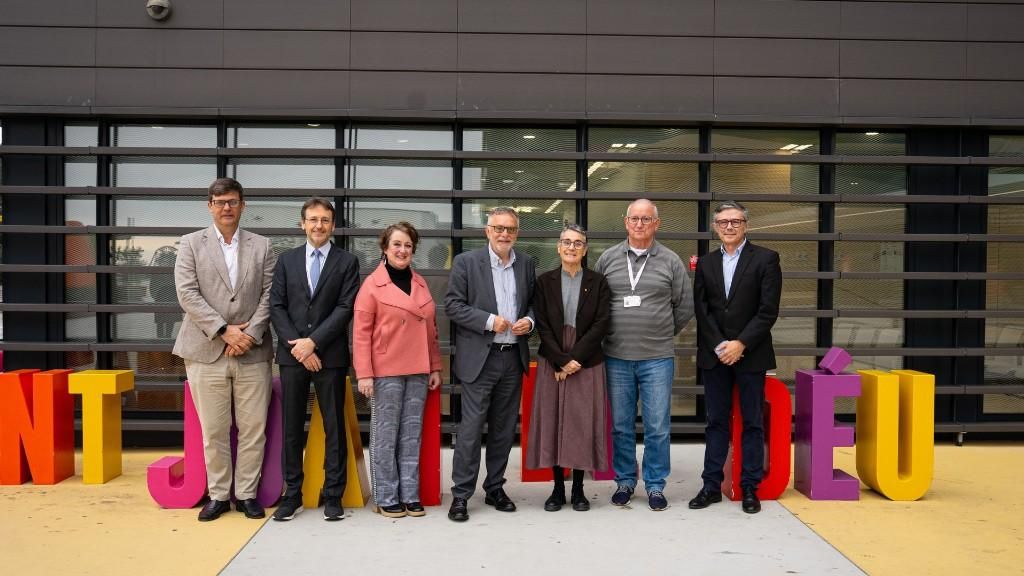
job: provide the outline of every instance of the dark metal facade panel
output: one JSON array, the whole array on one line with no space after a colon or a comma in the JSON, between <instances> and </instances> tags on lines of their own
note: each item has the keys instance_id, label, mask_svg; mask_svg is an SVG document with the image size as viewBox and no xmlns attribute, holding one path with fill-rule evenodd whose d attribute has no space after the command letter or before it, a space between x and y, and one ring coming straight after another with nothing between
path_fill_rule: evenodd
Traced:
<instances>
[{"instance_id":1,"label":"dark metal facade panel","mask_svg":"<svg viewBox=\"0 0 1024 576\"><path fill-rule=\"evenodd\" d=\"M791 116L834 117L838 115L838 85L835 79L723 77L716 77L714 92L714 113L721 115L765 116L770 117Z\"/></svg>"},{"instance_id":2,"label":"dark metal facade panel","mask_svg":"<svg viewBox=\"0 0 1024 576\"><path fill-rule=\"evenodd\" d=\"M224 35L224 55L223 64L225 68L333 70L348 69L350 49L349 37L350 33L345 31L293 31L271 30L225 30Z\"/></svg>"},{"instance_id":3,"label":"dark metal facade panel","mask_svg":"<svg viewBox=\"0 0 1024 576\"><path fill-rule=\"evenodd\" d=\"M94 104L96 96L96 73L92 68L28 67L0 67L0 104L19 106L29 105L36 106L67 106L86 107Z\"/></svg>"},{"instance_id":4,"label":"dark metal facade panel","mask_svg":"<svg viewBox=\"0 0 1024 576\"><path fill-rule=\"evenodd\" d=\"M100 67L179 68L219 68L223 65L224 33L218 30L145 29L101 28L96 31L96 65Z\"/></svg>"},{"instance_id":5,"label":"dark metal facade panel","mask_svg":"<svg viewBox=\"0 0 1024 576\"><path fill-rule=\"evenodd\" d=\"M965 40L967 35L967 8L965 4L941 3L874 2L843 2L841 38L853 39L939 40Z\"/></svg>"},{"instance_id":6,"label":"dark metal facade panel","mask_svg":"<svg viewBox=\"0 0 1024 576\"><path fill-rule=\"evenodd\" d=\"M171 15L163 21L156 21L149 17L145 9L146 2L138 0L95 0L96 8L95 22L98 27L156 28L162 29L171 28L210 28L217 29L224 26L224 0L172 0L172 8ZM45 1L40 5L48 5Z\"/></svg>"},{"instance_id":7,"label":"dark metal facade panel","mask_svg":"<svg viewBox=\"0 0 1024 576\"><path fill-rule=\"evenodd\" d=\"M716 75L727 76L775 76L820 77L830 78L839 75L839 42L835 40L799 39L731 38L715 38L714 43L714 71Z\"/></svg>"},{"instance_id":8,"label":"dark metal facade panel","mask_svg":"<svg viewBox=\"0 0 1024 576\"><path fill-rule=\"evenodd\" d=\"M1024 119L1024 82L972 82L967 84L966 95L968 114L972 117L983 119Z\"/></svg>"},{"instance_id":9,"label":"dark metal facade panel","mask_svg":"<svg viewBox=\"0 0 1024 576\"><path fill-rule=\"evenodd\" d=\"M819 2L810 2L794 0L717 0L714 31L716 36L822 38L838 38L840 29L840 2L823 1Z\"/></svg>"},{"instance_id":10,"label":"dark metal facade panel","mask_svg":"<svg viewBox=\"0 0 1024 576\"><path fill-rule=\"evenodd\" d=\"M632 0L625 6L621 0L588 0L586 16L587 30L588 34L629 35L698 36L709 36L713 34L715 21L715 0Z\"/></svg>"},{"instance_id":11,"label":"dark metal facade panel","mask_svg":"<svg viewBox=\"0 0 1024 576\"><path fill-rule=\"evenodd\" d=\"M96 64L95 51L95 30L91 28L69 28L56 31L52 28L40 27L0 27L0 65L35 66L92 66ZM59 35L59 41L54 40Z\"/></svg>"},{"instance_id":12,"label":"dark metal facade panel","mask_svg":"<svg viewBox=\"0 0 1024 576\"><path fill-rule=\"evenodd\" d=\"M968 39L974 41L1007 41L1024 42L1024 5L992 4L979 4L968 6Z\"/></svg>"},{"instance_id":13,"label":"dark metal facade panel","mask_svg":"<svg viewBox=\"0 0 1024 576\"><path fill-rule=\"evenodd\" d=\"M1024 80L1024 43L1017 44L1011 43L968 43L967 48L967 71L966 75L968 79L993 80Z\"/></svg>"},{"instance_id":14,"label":"dark metal facade panel","mask_svg":"<svg viewBox=\"0 0 1024 576\"><path fill-rule=\"evenodd\" d=\"M713 73L713 38L649 36L591 36L586 38L587 47L586 65L588 73L611 74L660 74L683 75L707 75Z\"/></svg>"},{"instance_id":15,"label":"dark metal facade panel","mask_svg":"<svg viewBox=\"0 0 1024 576\"><path fill-rule=\"evenodd\" d=\"M614 75L592 75L587 77L586 110L592 113L642 114L675 114L693 116L705 115L709 120L714 111L713 79L709 77L685 76L636 76Z\"/></svg>"},{"instance_id":16,"label":"dark metal facade panel","mask_svg":"<svg viewBox=\"0 0 1024 576\"><path fill-rule=\"evenodd\" d=\"M36 0L4 0L0 6L0 25L37 26L94 26L96 22L96 0L55 0L47 2Z\"/></svg>"},{"instance_id":17,"label":"dark metal facade panel","mask_svg":"<svg viewBox=\"0 0 1024 576\"><path fill-rule=\"evenodd\" d=\"M454 110L457 96L456 89L457 74L453 73L352 71L351 76L351 108L358 110Z\"/></svg>"},{"instance_id":18,"label":"dark metal facade panel","mask_svg":"<svg viewBox=\"0 0 1024 576\"><path fill-rule=\"evenodd\" d=\"M458 34L458 65L460 71L475 72L577 73L585 72L587 56L587 37L578 35L468 34Z\"/></svg>"},{"instance_id":19,"label":"dark metal facade panel","mask_svg":"<svg viewBox=\"0 0 1024 576\"><path fill-rule=\"evenodd\" d=\"M464 0L459 2L458 24L460 32L538 33L545 34L582 34L586 32L586 0L563 0L556 2L549 0Z\"/></svg>"},{"instance_id":20,"label":"dark metal facade panel","mask_svg":"<svg viewBox=\"0 0 1024 576\"><path fill-rule=\"evenodd\" d=\"M586 84L584 75L564 74L458 73L458 111L521 111L555 113L579 113L584 110L586 99Z\"/></svg>"},{"instance_id":21,"label":"dark metal facade panel","mask_svg":"<svg viewBox=\"0 0 1024 576\"><path fill-rule=\"evenodd\" d=\"M349 71L264 70L223 70L224 90L221 106L227 108L280 108L283 101L293 108L347 108L349 104Z\"/></svg>"},{"instance_id":22,"label":"dark metal facade panel","mask_svg":"<svg viewBox=\"0 0 1024 576\"><path fill-rule=\"evenodd\" d=\"M351 30L377 30L439 32L456 32L458 28L458 0L351 0Z\"/></svg>"},{"instance_id":23,"label":"dark metal facade panel","mask_svg":"<svg viewBox=\"0 0 1024 576\"><path fill-rule=\"evenodd\" d=\"M167 69L101 68L96 70L96 106L115 106L192 107L215 107L220 104L222 93L222 72L218 70L188 69Z\"/></svg>"},{"instance_id":24,"label":"dark metal facade panel","mask_svg":"<svg viewBox=\"0 0 1024 576\"><path fill-rule=\"evenodd\" d=\"M279 29L302 30L348 30L350 26L350 0L310 0L292 1L270 0L223 0L224 27L234 29Z\"/></svg>"},{"instance_id":25,"label":"dark metal facade panel","mask_svg":"<svg viewBox=\"0 0 1024 576\"><path fill-rule=\"evenodd\" d=\"M841 44L840 57L840 75L844 78L892 78L915 79L962 79L966 76L967 64L967 44L956 42L918 42L865 40L842 40Z\"/></svg>"},{"instance_id":26,"label":"dark metal facade panel","mask_svg":"<svg viewBox=\"0 0 1024 576\"><path fill-rule=\"evenodd\" d=\"M351 32L351 67L355 70L405 70L428 71L456 71L458 64L458 43L456 34L437 33L387 32Z\"/></svg>"},{"instance_id":27,"label":"dark metal facade panel","mask_svg":"<svg viewBox=\"0 0 1024 576\"><path fill-rule=\"evenodd\" d=\"M869 79L842 79L840 83L841 96L840 101L840 111L843 116L858 116L881 117L887 116L958 119L966 114L964 82L952 80L891 80Z\"/></svg>"}]
</instances>

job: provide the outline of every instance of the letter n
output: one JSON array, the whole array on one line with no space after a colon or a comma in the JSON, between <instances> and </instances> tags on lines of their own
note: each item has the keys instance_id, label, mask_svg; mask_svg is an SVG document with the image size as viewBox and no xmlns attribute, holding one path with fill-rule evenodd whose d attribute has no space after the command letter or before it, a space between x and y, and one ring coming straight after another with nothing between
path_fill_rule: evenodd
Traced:
<instances>
[{"instance_id":1,"label":"letter n","mask_svg":"<svg viewBox=\"0 0 1024 576\"><path fill-rule=\"evenodd\" d=\"M0 374L0 484L9 485L23 484L31 477L35 484L56 484L74 474L74 443L73 400L68 391L68 370L54 370L40 372L36 369L25 369Z\"/></svg>"}]
</instances>

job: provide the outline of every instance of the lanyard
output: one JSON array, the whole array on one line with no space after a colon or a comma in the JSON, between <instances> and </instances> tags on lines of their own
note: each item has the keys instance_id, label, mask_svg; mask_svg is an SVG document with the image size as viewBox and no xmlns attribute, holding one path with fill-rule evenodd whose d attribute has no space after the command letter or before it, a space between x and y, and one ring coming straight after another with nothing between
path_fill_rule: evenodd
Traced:
<instances>
[{"instance_id":1,"label":"lanyard","mask_svg":"<svg viewBox=\"0 0 1024 576\"><path fill-rule=\"evenodd\" d=\"M649 260L650 252L644 254L645 258L644 262L640 267L635 277L633 274L633 266L627 250L626 258L627 260L627 266L631 290L634 294L637 285L643 273L647 263Z\"/></svg>"}]
</instances>

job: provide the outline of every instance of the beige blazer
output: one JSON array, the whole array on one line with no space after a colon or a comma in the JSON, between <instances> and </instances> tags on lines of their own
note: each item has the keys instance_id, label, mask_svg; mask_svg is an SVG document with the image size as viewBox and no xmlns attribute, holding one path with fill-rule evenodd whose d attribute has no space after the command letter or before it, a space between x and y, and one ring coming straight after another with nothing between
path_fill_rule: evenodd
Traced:
<instances>
[{"instance_id":1,"label":"beige blazer","mask_svg":"<svg viewBox=\"0 0 1024 576\"><path fill-rule=\"evenodd\" d=\"M245 332L255 338L256 344L239 360L243 363L253 363L271 360L273 356L272 339L269 329L269 296L276 258L272 251L269 239L240 229L236 232L239 240L237 280L235 290L231 288L227 269L215 228L211 227L182 236L178 250L174 276L178 300L184 311L184 318L173 349L174 354L186 360L208 363L215 362L223 353L225 346L217 331L226 324L250 323Z\"/></svg>"}]
</instances>

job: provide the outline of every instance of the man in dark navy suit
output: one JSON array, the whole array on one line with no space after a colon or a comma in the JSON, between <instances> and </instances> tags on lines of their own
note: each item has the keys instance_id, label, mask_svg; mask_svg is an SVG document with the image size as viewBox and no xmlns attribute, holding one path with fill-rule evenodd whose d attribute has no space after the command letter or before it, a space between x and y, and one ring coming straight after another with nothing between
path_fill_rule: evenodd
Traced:
<instances>
[{"instance_id":1,"label":"man in dark navy suit","mask_svg":"<svg viewBox=\"0 0 1024 576\"><path fill-rule=\"evenodd\" d=\"M275 269L270 294L270 315L278 340L276 360L279 365L282 386L283 472L286 487L283 499L272 519L279 521L289 521L302 510L303 456L307 400L311 380L318 398L325 429L325 481L322 494L325 520L341 520L345 514L340 502L346 485L347 446L345 439L344 408L346 377L350 363L348 326L352 318L354 301L359 288L358 262L355 256L331 243L335 224L335 208L327 199L315 197L304 202L300 213L301 227L308 238L304 244L282 254Z\"/></svg>"},{"instance_id":2,"label":"man in dark navy suit","mask_svg":"<svg viewBox=\"0 0 1024 576\"><path fill-rule=\"evenodd\" d=\"M734 385L739 388L740 410L743 420L741 485L743 512L758 513L761 507L756 492L763 475L764 446L763 409L766 371L776 366L770 331L777 319L780 303L782 279L779 255L775 251L750 243L745 236L748 224L748 210L738 202L726 202L715 208L713 226L722 243L720 247L699 259L694 280L694 301L698 330L697 364L705 391L706 421L706 446L702 489L689 503L690 509L701 509L721 500L721 488L730 438L730 421Z\"/></svg>"}]
</instances>

